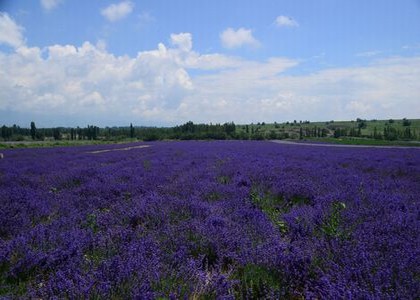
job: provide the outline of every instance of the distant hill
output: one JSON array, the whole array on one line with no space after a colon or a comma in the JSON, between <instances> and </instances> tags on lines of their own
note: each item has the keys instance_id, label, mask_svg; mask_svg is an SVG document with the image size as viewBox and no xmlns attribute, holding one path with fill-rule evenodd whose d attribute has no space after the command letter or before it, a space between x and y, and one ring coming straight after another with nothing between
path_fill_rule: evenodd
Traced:
<instances>
[{"instance_id":1,"label":"distant hill","mask_svg":"<svg viewBox=\"0 0 420 300\"><path fill-rule=\"evenodd\" d=\"M296 139L329 138L338 138L349 137L382 140L388 140L392 141L399 140L420 140L420 119L378 120L370 120L358 119L353 121L330 121L322 122L296 121L280 123L263 123L240 125L236 125L236 132L239 136L244 133L249 135L257 139Z\"/></svg>"}]
</instances>

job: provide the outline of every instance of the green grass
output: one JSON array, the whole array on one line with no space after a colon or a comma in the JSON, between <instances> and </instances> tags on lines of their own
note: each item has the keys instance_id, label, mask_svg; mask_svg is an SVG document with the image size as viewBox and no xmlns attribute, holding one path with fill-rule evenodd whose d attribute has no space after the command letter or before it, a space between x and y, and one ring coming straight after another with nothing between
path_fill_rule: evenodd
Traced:
<instances>
[{"instance_id":1,"label":"green grass","mask_svg":"<svg viewBox=\"0 0 420 300\"><path fill-rule=\"evenodd\" d=\"M109 140L77 140L71 141L67 140L53 141L26 141L18 142L20 141L14 142L0 142L0 149L28 148L33 148L56 147L79 146L86 145L90 145L113 144L122 144L132 142L135 140L128 139L128 140L117 141Z\"/></svg>"},{"instance_id":2,"label":"green grass","mask_svg":"<svg viewBox=\"0 0 420 300\"><path fill-rule=\"evenodd\" d=\"M326 237L331 238L335 238L342 237L344 234L340 227L342 222L342 218L341 213L346 207L345 203L337 201L332 204L328 217L326 218L321 226L321 230Z\"/></svg>"},{"instance_id":3,"label":"green grass","mask_svg":"<svg viewBox=\"0 0 420 300\"><path fill-rule=\"evenodd\" d=\"M376 126L376 128L379 132L383 132L385 126L390 125L396 128L397 129L402 130L406 127L404 126L403 125L403 120L394 120L391 124L389 120L379 120L375 121L370 121L366 122L366 128L362 130L362 134L366 134L368 135L373 134L374 129ZM410 119L410 128L416 130L418 133L420 130L420 119Z\"/></svg>"},{"instance_id":4,"label":"green grass","mask_svg":"<svg viewBox=\"0 0 420 300\"><path fill-rule=\"evenodd\" d=\"M282 219L282 215L288 212L295 207L300 206L306 205L310 205L311 201L308 198L296 195L289 199L285 199L282 195L274 195L268 192L261 192L258 188L254 187L251 191L250 196L252 203L262 211L279 231L283 235L287 234L288 230L288 226L286 222Z\"/></svg>"},{"instance_id":5,"label":"green grass","mask_svg":"<svg viewBox=\"0 0 420 300\"><path fill-rule=\"evenodd\" d=\"M374 140L373 136L376 128L377 134L384 134L384 129L388 126L393 128L402 133L406 128L410 128L411 132L416 134L417 138L417 142L420 142L420 119L409 119L410 125L405 127L401 118L400 120L363 120L365 125L360 130L361 138L351 137L333 138L334 130L339 129L346 129L349 131L353 129L358 132L358 127L360 123L356 120L350 121L305 122L296 121L280 123L262 123L243 125L236 125L236 134L240 135L247 132L251 136L261 136L267 139L282 139L286 138L295 139L300 139L300 129L305 134L306 129L314 129L315 127L325 131L328 136L324 138L304 137L307 140L315 140L327 142L343 144L366 145L391 145L414 146L420 146L420 144L402 140L395 141L381 140Z\"/></svg>"},{"instance_id":6,"label":"green grass","mask_svg":"<svg viewBox=\"0 0 420 300\"><path fill-rule=\"evenodd\" d=\"M274 291L279 292L282 287L282 277L278 270L268 268L264 266L252 264L248 264L243 267L238 268L233 275L233 279L238 279L240 283L235 290L235 295L238 299L245 298L251 296L255 299L262 299L267 296L267 288L273 289Z\"/></svg>"}]
</instances>

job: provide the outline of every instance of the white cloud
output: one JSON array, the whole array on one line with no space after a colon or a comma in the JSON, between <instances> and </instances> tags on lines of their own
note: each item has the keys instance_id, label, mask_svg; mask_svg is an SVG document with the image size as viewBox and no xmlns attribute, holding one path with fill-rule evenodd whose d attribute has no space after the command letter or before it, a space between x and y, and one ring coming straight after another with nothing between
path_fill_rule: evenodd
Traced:
<instances>
[{"instance_id":1,"label":"white cloud","mask_svg":"<svg viewBox=\"0 0 420 300\"><path fill-rule=\"evenodd\" d=\"M156 49L140 52L134 57L113 55L100 41L95 45L87 41L80 46L70 45L52 45L43 49L21 45L11 53L0 52L0 119L4 122L16 122L11 116L18 114L34 114L48 126L71 125L81 125L93 122L100 126L125 124L130 121L146 125L161 125L178 124L191 120L195 122L220 122L233 121L237 123L282 121L297 119L318 120L368 118L414 118L420 115L418 100L420 93L420 57L395 57L372 61L364 66L348 68L331 68L304 75L287 75L287 70L300 65L298 60L281 57L275 57L262 61L253 61L217 53L201 54L193 50L192 37L189 33L171 34L170 45L159 44ZM55 117L58 123L51 124L51 116Z\"/></svg>"},{"instance_id":2,"label":"white cloud","mask_svg":"<svg viewBox=\"0 0 420 300\"><path fill-rule=\"evenodd\" d=\"M0 12L0 44L4 44L12 47L17 48L25 44L24 38L22 33L24 29L21 26L17 25L13 19L11 19L7 13Z\"/></svg>"},{"instance_id":3,"label":"white cloud","mask_svg":"<svg viewBox=\"0 0 420 300\"><path fill-rule=\"evenodd\" d=\"M291 17L287 16L286 16L281 15L276 18L275 23L278 27L298 27L299 25L299 23Z\"/></svg>"},{"instance_id":4,"label":"white cloud","mask_svg":"<svg viewBox=\"0 0 420 300\"><path fill-rule=\"evenodd\" d=\"M250 62L243 62L241 67L213 74L200 76L193 81L196 90L200 92L200 96L193 98L188 97L184 115L200 114L203 121L221 122L232 120L239 122L277 121L298 119L318 120L368 118L385 118L389 117L400 118L406 117L415 118L420 114L420 109L417 104L420 88L416 83L420 78L420 56L409 58L390 58L374 62L364 67L352 68L336 68L326 69L313 74L288 76L281 73L299 63L295 61L286 59L271 59L264 63ZM217 110L217 103L226 102L225 110ZM197 98L204 100L199 103L193 100Z\"/></svg>"},{"instance_id":5,"label":"white cloud","mask_svg":"<svg viewBox=\"0 0 420 300\"><path fill-rule=\"evenodd\" d=\"M130 1L124 1L117 4L112 4L105 8L101 10L101 14L107 19L112 22L114 22L124 18L132 12L134 8L134 4Z\"/></svg>"},{"instance_id":6,"label":"white cloud","mask_svg":"<svg viewBox=\"0 0 420 300\"><path fill-rule=\"evenodd\" d=\"M115 56L107 51L100 43L96 46L88 42L79 47L71 45L53 45L48 47L43 51L38 48L21 47L12 54L0 54L0 63L2 67L0 71L0 116L5 109L21 113L31 111L31 113L45 114L45 107L48 107L48 113L63 114L70 118L100 113L103 118L124 120L129 115L133 118L141 117L155 118L161 122L170 120L170 112L176 109L184 97L194 90L194 84L185 66L191 64L186 56L199 55L189 51L191 46L188 42L191 38L190 34L172 35L175 47L171 49L160 43L156 50L140 52L133 58L125 56ZM155 114L162 111L162 115Z\"/></svg>"},{"instance_id":7,"label":"white cloud","mask_svg":"<svg viewBox=\"0 0 420 300\"><path fill-rule=\"evenodd\" d=\"M185 52L191 51L192 47L192 37L190 33L181 33L177 34L171 34L171 40L172 44L177 46L183 51L187 51Z\"/></svg>"},{"instance_id":8,"label":"white cloud","mask_svg":"<svg viewBox=\"0 0 420 300\"><path fill-rule=\"evenodd\" d=\"M364 115L368 114L372 112L372 108L369 104L362 102L364 101L359 101L353 100L355 101L351 101L345 106L346 110L348 110L354 112L358 115Z\"/></svg>"},{"instance_id":9,"label":"white cloud","mask_svg":"<svg viewBox=\"0 0 420 300\"><path fill-rule=\"evenodd\" d=\"M259 41L255 39L253 35L252 30L243 28L239 28L238 30L234 30L233 28L228 28L220 34L220 38L223 46L230 49L237 48L244 46L248 46L257 47L260 45Z\"/></svg>"},{"instance_id":10,"label":"white cloud","mask_svg":"<svg viewBox=\"0 0 420 300\"><path fill-rule=\"evenodd\" d=\"M228 56L221 54L217 54L219 53L201 55L195 52L190 52L183 63L185 67L193 69L210 70L216 70L236 68L240 66L244 62L240 58Z\"/></svg>"},{"instance_id":11,"label":"white cloud","mask_svg":"<svg viewBox=\"0 0 420 300\"><path fill-rule=\"evenodd\" d=\"M46 11L50 11L57 7L62 1L63 0L40 0L41 5Z\"/></svg>"}]
</instances>

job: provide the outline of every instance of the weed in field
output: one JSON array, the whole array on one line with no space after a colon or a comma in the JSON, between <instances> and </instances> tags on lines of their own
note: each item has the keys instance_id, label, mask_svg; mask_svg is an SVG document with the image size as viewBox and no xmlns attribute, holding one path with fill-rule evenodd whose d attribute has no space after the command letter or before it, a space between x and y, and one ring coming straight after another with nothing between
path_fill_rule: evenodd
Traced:
<instances>
[{"instance_id":1,"label":"weed in field","mask_svg":"<svg viewBox=\"0 0 420 300\"><path fill-rule=\"evenodd\" d=\"M324 220L321 226L321 230L326 237L331 238L336 238L341 237L345 234L341 228L342 224L342 218L341 214L344 209L346 209L346 206L344 202L335 201L333 203L329 213Z\"/></svg>"}]
</instances>

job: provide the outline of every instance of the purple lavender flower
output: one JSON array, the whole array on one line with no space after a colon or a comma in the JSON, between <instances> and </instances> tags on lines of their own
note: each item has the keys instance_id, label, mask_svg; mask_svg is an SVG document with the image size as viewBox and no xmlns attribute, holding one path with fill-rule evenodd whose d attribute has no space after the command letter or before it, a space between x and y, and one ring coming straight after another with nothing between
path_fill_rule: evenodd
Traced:
<instances>
[{"instance_id":1,"label":"purple lavender flower","mask_svg":"<svg viewBox=\"0 0 420 300\"><path fill-rule=\"evenodd\" d=\"M121 145L86 146L67 148L5 150L6 159L0 161L0 297L71 298L140 298L144 299L201 297L220 298L375 298L379 299L416 298L420 293L420 243L419 208L420 154L418 149L390 149L305 147L297 145L281 145L268 142L244 141L203 142L190 141L148 143L149 147L136 147L144 144L132 144L129 151L99 151L119 149Z\"/></svg>"}]
</instances>

